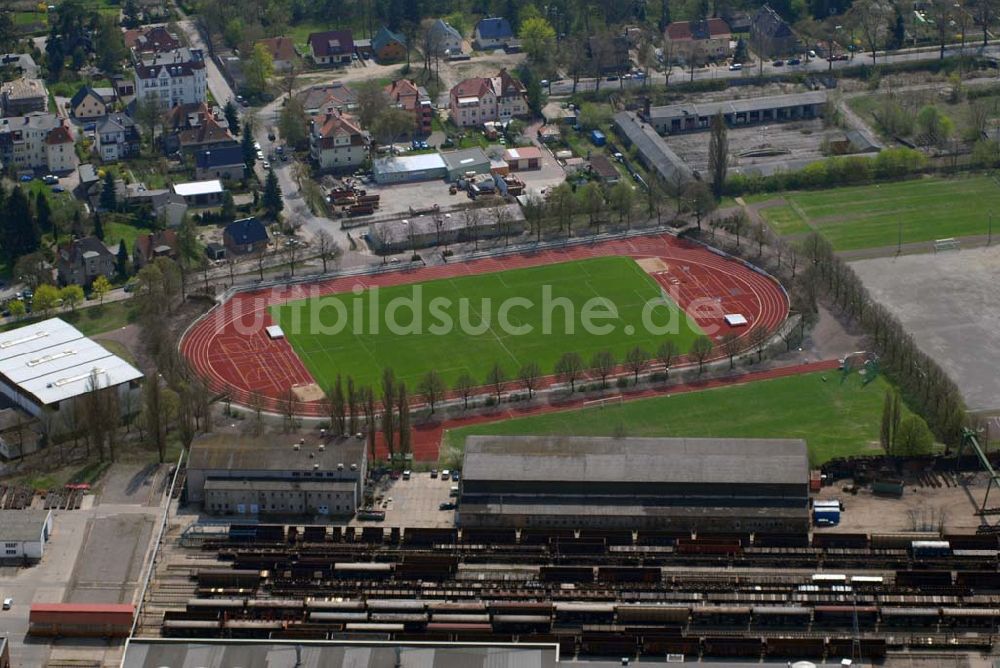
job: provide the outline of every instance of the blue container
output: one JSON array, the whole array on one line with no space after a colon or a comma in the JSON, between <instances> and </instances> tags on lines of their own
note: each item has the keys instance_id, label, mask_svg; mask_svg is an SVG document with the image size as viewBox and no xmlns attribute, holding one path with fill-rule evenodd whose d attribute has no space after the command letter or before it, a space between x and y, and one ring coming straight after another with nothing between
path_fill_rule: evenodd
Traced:
<instances>
[{"instance_id":1,"label":"blue container","mask_svg":"<svg viewBox=\"0 0 1000 668\"><path fill-rule=\"evenodd\" d=\"M606 137L602 131L596 130L592 130L590 137L591 137L591 142L596 146L604 146L606 143Z\"/></svg>"}]
</instances>

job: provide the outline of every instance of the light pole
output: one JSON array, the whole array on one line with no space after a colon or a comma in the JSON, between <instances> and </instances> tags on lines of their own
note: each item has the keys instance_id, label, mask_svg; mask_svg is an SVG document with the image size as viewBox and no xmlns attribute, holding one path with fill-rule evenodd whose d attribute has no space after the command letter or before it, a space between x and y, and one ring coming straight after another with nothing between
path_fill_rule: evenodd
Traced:
<instances>
[{"instance_id":1,"label":"light pole","mask_svg":"<svg viewBox=\"0 0 1000 668\"><path fill-rule=\"evenodd\" d=\"M991 246L992 230L992 210L988 210L988 231L987 246Z\"/></svg>"}]
</instances>

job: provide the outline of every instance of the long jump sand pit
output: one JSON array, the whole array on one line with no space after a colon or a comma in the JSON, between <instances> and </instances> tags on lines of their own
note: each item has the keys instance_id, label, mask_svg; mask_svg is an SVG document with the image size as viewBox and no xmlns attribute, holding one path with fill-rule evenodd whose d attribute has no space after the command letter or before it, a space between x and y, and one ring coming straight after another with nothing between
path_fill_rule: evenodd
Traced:
<instances>
[{"instance_id":1,"label":"long jump sand pit","mask_svg":"<svg viewBox=\"0 0 1000 668\"><path fill-rule=\"evenodd\" d=\"M1000 293L997 289L997 279L1000 275L1000 247L991 247L858 261L851 263L874 298L896 315L924 352L932 356L958 385L969 408L974 411L1000 410L1000 375L995 371L1000 365Z\"/></svg>"}]
</instances>

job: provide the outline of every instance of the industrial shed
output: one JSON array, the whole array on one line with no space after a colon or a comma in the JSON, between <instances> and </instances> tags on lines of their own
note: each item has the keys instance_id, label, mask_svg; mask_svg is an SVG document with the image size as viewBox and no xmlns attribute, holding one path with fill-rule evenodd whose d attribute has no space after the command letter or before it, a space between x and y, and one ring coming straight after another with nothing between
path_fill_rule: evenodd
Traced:
<instances>
[{"instance_id":1,"label":"industrial shed","mask_svg":"<svg viewBox=\"0 0 1000 668\"><path fill-rule=\"evenodd\" d=\"M0 543L4 548L0 556L0 563L19 564L39 561L43 556L45 544L52 533L52 510L0 510Z\"/></svg>"},{"instance_id":2,"label":"industrial shed","mask_svg":"<svg viewBox=\"0 0 1000 668\"><path fill-rule=\"evenodd\" d=\"M137 391L137 383L144 376L140 371L99 344L85 336L73 326L58 318L52 318L0 334L0 393L31 415L38 416L47 408L58 412L61 403L88 393L95 380L100 389L117 388L120 394Z\"/></svg>"},{"instance_id":3,"label":"industrial shed","mask_svg":"<svg viewBox=\"0 0 1000 668\"><path fill-rule=\"evenodd\" d=\"M799 532L808 530L808 456L805 442L798 439L611 438L544 436L476 436L467 438L461 485L459 520L463 527L510 527L547 526L734 531L767 530L781 532Z\"/></svg>"},{"instance_id":4,"label":"industrial shed","mask_svg":"<svg viewBox=\"0 0 1000 668\"><path fill-rule=\"evenodd\" d=\"M627 146L634 146L643 165L666 183L672 184L693 179L692 171L657 132L652 126L644 122L633 113L622 111L615 115L614 124L616 132Z\"/></svg>"},{"instance_id":5,"label":"industrial shed","mask_svg":"<svg viewBox=\"0 0 1000 668\"><path fill-rule=\"evenodd\" d=\"M373 173L375 181L380 184L406 183L445 178L448 172L445 162L439 154L435 153L399 156L392 156L376 159L373 164Z\"/></svg>"},{"instance_id":6,"label":"industrial shed","mask_svg":"<svg viewBox=\"0 0 1000 668\"><path fill-rule=\"evenodd\" d=\"M274 438L209 434L195 440L191 447L186 480L187 501L200 503L207 514L240 516L285 515L352 516L362 499L367 462L365 442L358 438L328 439L307 443L301 441L276 443Z\"/></svg>"},{"instance_id":7,"label":"industrial shed","mask_svg":"<svg viewBox=\"0 0 1000 668\"><path fill-rule=\"evenodd\" d=\"M490 173L491 167L491 161L481 148L476 147L440 154L447 167L447 181L453 181L470 176Z\"/></svg>"},{"instance_id":8,"label":"industrial shed","mask_svg":"<svg viewBox=\"0 0 1000 668\"><path fill-rule=\"evenodd\" d=\"M712 116L721 113L726 123L732 127L821 117L828 98L826 91L810 91L799 93L702 103L685 103L647 108L643 114L647 122L653 125L658 133L665 134L694 131L708 131Z\"/></svg>"}]
</instances>

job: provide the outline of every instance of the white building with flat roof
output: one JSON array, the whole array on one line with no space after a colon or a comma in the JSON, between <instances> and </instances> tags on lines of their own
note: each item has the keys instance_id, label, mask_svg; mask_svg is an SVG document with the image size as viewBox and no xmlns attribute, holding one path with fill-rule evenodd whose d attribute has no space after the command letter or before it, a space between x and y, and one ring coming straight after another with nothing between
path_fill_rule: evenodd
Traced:
<instances>
[{"instance_id":1,"label":"white building with flat roof","mask_svg":"<svg viewBox=\"0 0 1000 668\"><path fill-rule=\"evenodd\" d=\"M46 408L58 412L62 404L94 389L94 382L101 388L118 388L120 394L136 391L142 372L84 335L73 326L57 317L0 334L0 393L30 414L37 416Z\"/></svg>"},{"instance_id":2,"label":"white building with flat roof","mask_svg":"<svg viewBox=\"0 0 1000 668\"><path fill-rule=\"evenodd\" d=\"M37 562L43 557L44 546L52 532L52 510L34 510L22 509L20 510L0 510L0 563L11 563Z\"/></svg>"}]
</instances>

